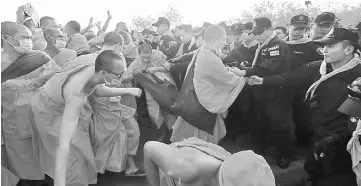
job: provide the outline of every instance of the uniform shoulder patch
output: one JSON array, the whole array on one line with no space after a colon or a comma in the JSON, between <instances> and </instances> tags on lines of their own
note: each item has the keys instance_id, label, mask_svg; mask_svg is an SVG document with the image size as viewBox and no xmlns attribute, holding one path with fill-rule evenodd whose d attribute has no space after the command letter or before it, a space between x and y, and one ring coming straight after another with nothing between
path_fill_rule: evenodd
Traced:
<instances>
[{"instance_id":1,"label":"uniform shoulder patch","mask_svg":"<svg viewBox=\"0 0 361 186\"><path fill-rule=\"evenodd\" d=\"M279 49L279 45L275 45L275 46L268 48L268 51L270 51L274 50Z\"/></svg>"},{"instance_id":2,"label":"uniform shoulder patch","mask_svg":"<svg viewBox=\"0 0 361 186\"><path fill-rule=\"evenodd\" d=\"M280 54L279 50L273 50L275 51L270 51L270 56L279 56Z\"/></svg>"},{"instance_id":3,"label":"uniform shoulder patch","mask_svg":"<svg viewBox=\"0 0 361 186\"><path fill-rule=\"evenodd\" d=\"M163 45L164 41L165 40L160 40L159 45Z\"/></svg>"}]
</instances>

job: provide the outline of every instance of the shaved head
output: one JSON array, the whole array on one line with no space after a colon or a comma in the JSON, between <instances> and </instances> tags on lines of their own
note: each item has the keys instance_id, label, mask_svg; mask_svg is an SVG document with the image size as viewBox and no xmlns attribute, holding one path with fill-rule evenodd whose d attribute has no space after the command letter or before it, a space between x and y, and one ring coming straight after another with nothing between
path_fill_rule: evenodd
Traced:
<instances>
[{"instance_id":1,"label":"shaved head","mask_svg":"<svg viewBox=\"0 0 361 186\"><path fill-rule=\"evenodd\" d=\"M40 21L40 26L44 28L53 28L58 27L58 25L56 21L53 17L45 16L41 18Z\"/></svg>"},{"instance_id":2,"label":"shaved head","mask_svg":"<svg viewBox=\"0 0 361 186\"><path fill-rule=\"evenodd\" d=\"M77 33L79 33L81 31L81 27L79 23L76 21L70 21L66 24L66 28L67 27L72 30L76 32Z\"/></svg>"},{"instance_id":3,"label":"shaved head","mask_svg":"<svg viewBox=\"0 0 361 186\"><path fill-rule=\"evenodd\" d=\"M128 27L127 27L126 23L122 22L118 22L116 26L116 29L117 31L122 30L129 31Z\"/></svg>"},{"instance_id":4,"label":"shaved head","mask_svg":"<svg viewBox=\"0 0 361 186\"><path fill-rule=\"evenodd\" d=\"M208 27L207 28L204 34L204 38L203 38L205 42L213 42L211 41L215 39L217 40L221 39L221 38L226 36L226 32L224 28L220 26L216 25L212 25Z\"/></svg>"},{"instance_id":5,"label":"shaved head","mask_svg":"<svg viewBox=\"0 0 361 186\"><path fill-rule=\"evenodd\" d=\"M117 71L123 72L126 67L126 65L125 61L119 54L112 50L105 50L98 55L95 61L95 72L99 72L103 70L109 73L109 72L117 74L118 73Z\"/></svg>"},{"instance_id":6,"label":"shaved head","mask_svg":"<svg viewBox=\"0 0 361 186\"><path fill-rule=\"evenodd\" d=\"M5 34L14 37L21 32L30 32L30 31L26 26L13 22L6 21L1 23L1 34Z\"/></svg>"},{"instance_id":7,"label":"shaved head","mask_svg":"<svg viewBox=\"0 0 361 186\"><path fill-rule=\"evenodd\" d=\"M45 35L55 36L62 35L62 31L59 30L61 29L56 29L53 28L49 29L44 29L43 34L44 32L44 36Z\"/></svg>"},{"instance_id":8,"label":"shaved head","mask_svg":"<svg viewBox=\"0 0 361 186\"><path fill-rule=\"evenodd\" d=\"M108 32L104 37L104 45L111 46L116 45L114 44L120 43L122 46L124 42L122 37L118 32L112 31L110 32Z\"/></svg>"}]
</instances>

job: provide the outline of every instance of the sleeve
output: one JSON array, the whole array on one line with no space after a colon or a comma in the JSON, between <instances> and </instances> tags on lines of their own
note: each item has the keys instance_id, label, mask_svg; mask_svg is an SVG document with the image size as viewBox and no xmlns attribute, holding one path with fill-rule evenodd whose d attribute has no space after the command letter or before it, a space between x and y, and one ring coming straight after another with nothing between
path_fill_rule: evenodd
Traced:
<instances>
[{"instance_id":1,"label":"sleeve","mask_svg":"<svg viewBox=\"0 0 361 186\"><path fill-rule=\"evenodd\" d=\"M241 60L243 57L242 52L241 54L240 48L236 47L238 48L234 48L227 57L222 60L224 64L225 62L225 64L228 63L229 63L237 61L241 61Z\"/></svg>"},{"instance_id":2,"label":"sleeve","mask_svg":"<svg viewBox=\"0 0 361 186\"><path fill-rule=\"evenodd\" d=\"M261 77L273 75L275 71L283 65L287 65L288 61L288 55L289 57L288 50L288 46L280 45L275 45L271 47L269 47L269 49L274 48L276 49L271 50L267 50L266 53L266 60L258 65L257 65L252 68L246 70L246 77L256 75ZM259 55L262 55L260 51ZM278 48L276 47L279 46Z\"/></svg>"},{"instance_id":3,"label":"sleeve","mask_svg":"<svg viewBox=\"0 0 361 186\"><path fill-rule=\"evenodd\" d=\"M191 61L191 60L181 63L178 63L171 66L169 67L171 68L169 68L171 72L180 73L184 73L186 72L189 65Z\"/></svg>"},{"instance_id":4,"label":"sleeve","mask_svg":"<svg viewBox=\"0 0 361 186\"><path fill-rule=\"evenodd\" d=\"M322 48L317 46L318 45L312 44L310 48L309 58L309 62L317 61L319 60L323 60L324 57L323 56L321 52L319 51L323 49Z\"/></svg>"},{"instance_id":5,"label":"sleeve","mask_svg":"<svg viewBox=\"0 0 361 186\"><path fill-rule=\"evenodd\" d=\"M263 77L263 82L262 86L296 86L302 83L312 81L313 74L318 72L318 67L311 63L307 64L303 64L290 73L285 73L277 75Z\"/></svg>"}]
</instances>

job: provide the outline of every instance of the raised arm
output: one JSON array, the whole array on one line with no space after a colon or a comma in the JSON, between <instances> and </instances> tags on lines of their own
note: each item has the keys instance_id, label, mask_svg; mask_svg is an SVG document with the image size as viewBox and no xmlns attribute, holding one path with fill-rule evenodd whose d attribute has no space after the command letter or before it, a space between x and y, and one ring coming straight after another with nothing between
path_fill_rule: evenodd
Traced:
<instances>
[{"instance_id":1,"label":"raised arm","mask_svg":"<svg viewBox=\"0 0 361 186\"><path fill-rule=\"evenodd\" d=\"M107 19L102 28L101 31L105 33L106 29L107 30L109 23L112 18L112 16L110 12L111 11L107 11L107 15L108 15Z\"/></svg>"},{"instance_id":2,"label":"raised arm","mask_svg":"<svg viewBox=\"0 0 361 186\"><path fill-rule=\"evenodd\" d=\"M54 186L66 186L66 179L67 165L70 149L70 144L73 138L77 128L79 114L81 110L85 103L85 97L76 93L71 93L65 97L66 102L63 115L59 132L58 144L56 152L55 163L55 173Z\"/></svg>"},{"instance_id":3,"label":"raised arm","mask_svg":"<svg viewBox=\"0 0 361 186\"><path fill-rule=\"evenodd\" d=\"M80 33L82 36L84 34L90 29L94 26L93 21L93 17L91 17L89 21L89 22L88 26L81 30Z\"/></svg>"},{"instance_id":4,"label":"raised arm","mask_svg":"<svg viewBox=\"0 0 361 186\"><path fill-rule=\"evenodd\" d=\"M111 97L128 95L135 96L140 96L142 92L141 89L137 88L112 88L108 87L103 84L101 85L99 85L94 92L94 95L98 97Z\"/></svg>"}]
</instances>

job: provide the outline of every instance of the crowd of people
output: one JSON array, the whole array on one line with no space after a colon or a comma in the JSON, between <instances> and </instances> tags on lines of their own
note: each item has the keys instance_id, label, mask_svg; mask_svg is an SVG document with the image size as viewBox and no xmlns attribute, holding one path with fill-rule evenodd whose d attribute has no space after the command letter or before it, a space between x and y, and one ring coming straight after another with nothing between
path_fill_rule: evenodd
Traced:
<instances>
[{"instance_id":1,"label":"crowd of people","mask_svg":"<svg viewBox=\"0 0 361 186\"><path fill-rule=\"evenodd\" d=\"M322 12L313 21L306 15L293 15L287 27L275 26L268 17L257 17L251 22L228 25L223 22L216 25L206 22L199 28L185 23L172 29L170 21L162 16L153 25L157 30L144 29L141 33L131 29L123 22L118 22L114 31L106 31L112 19L111 12L107 12L108 17L103 26L90 19L87 27L82 29L78 21L69 21L65 26L59 25L56 18L38 13L29 3L17 8L17 22L5 21L1 23L1 54L2 82L1 92L2 120L2 184L9 186L22 185L36 185L47 176L53 179L55 186L96 184L98 175L107 172L124 172L124 176L145 176L152 186L167 185L238 186L242 185L275 186L276 181L271 168L263 156L269 147L276 147L277 152L274 158L281 169L287 169L296 157L296 148L306 148L309 155L305 162L304 169L309 175L308 185L317 186L361 186L361 149L359 137L361 132L361 22L354 28L343 28L335 24L336 15L330 12ZM148 127L155 124L157 138L144 144L144 170L138 169L134 158L138 151L140 132L140 127ZM245 150L232 154L221 147L225 137L234 140L239 136L244 136ZM97 34L91 30L95 25L98 29Z\"/></svg>"}]
</instances>

